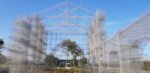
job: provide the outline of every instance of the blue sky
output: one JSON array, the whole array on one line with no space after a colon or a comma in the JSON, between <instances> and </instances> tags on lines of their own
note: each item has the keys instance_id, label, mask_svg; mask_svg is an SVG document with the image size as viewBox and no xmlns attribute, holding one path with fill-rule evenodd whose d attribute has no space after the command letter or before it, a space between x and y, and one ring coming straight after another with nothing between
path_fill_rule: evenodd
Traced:
<instances>
[{"instance_id":1,"label":"blue sky","mask_svg":"<svg viewBox=\"0 0 150 73\"><path fill-rule=\"evenodd\" d=\"M133 19L134 21L134 19L150 9L150 0L69 0L73 3L79 5L79 4L85 8L90 10L91 12L95 12L97 8L98 9L104 11L105 15L106 15L105 26L106 30L110 36L113 32L115 32L124 27L128 24L130 24ZM20 16L25 15L30 15L34 13L38 12L44 9L52 6L59 3L66 1L67 0L0 0L0 31L0 37L4 39L6 42L7 45L9 39L9 35L11 31L12 24L14 24L16 19ZM146 52L147 54L149 53L147 52ZM150 51L149 49L148 51Z\"/></svg>"}]
</instances>

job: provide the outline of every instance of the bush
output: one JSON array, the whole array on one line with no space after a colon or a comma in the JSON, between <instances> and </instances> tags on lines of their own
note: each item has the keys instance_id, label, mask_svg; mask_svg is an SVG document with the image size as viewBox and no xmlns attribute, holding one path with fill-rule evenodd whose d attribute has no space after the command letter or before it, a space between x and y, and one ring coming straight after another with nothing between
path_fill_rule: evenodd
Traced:
<instances>
[{"instance_id":1,"label":"bush","mask_svg":"<svg viewBox=\"0 0 150 73\"><path fill-rule=\"evenodd\" d=\"M9 72L8 68L0 68L0 73L9 73Z\"/></svg>"},{"instance_id":2,"label":"bush","mask_svg":"<svg viewBox=\"0 0 150 73\"><path fill-rule=\"evenodd\" d=\"M150 71L150 61L144 61L144 64L143 69L146 71Z\"/></svg>"}]
</instances>

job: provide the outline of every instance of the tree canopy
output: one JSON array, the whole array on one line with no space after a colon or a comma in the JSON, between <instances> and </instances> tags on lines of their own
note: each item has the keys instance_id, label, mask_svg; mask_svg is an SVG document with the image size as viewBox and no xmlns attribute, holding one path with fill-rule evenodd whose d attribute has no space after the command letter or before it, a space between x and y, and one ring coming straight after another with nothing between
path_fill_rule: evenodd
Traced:
<instances>
[{"instance_id":1,"label":"tree canopy","mask_svg":"<svg viewBox=\"0 0 150 73\"><path fill-rule=\"evenodd\" d=\"M78 55L79 56L83 55L83 52L81 48L77 45L75 41L71 41L69 38L68 40L64 40L61 44L61 47L65 49L72 54L73 58L73 64L75 68L78 64L76 59Z\"/></svg>"},{"instance_id":2,"label":"tree canopy","mask_svg":"<svg viewBox=\"0 0 150 73\"><path fill-rule=\"evenodd\" d=\"M77 45L75 41L71 41L69 38L68 40L64 40L61 45L61 47L65 48L64 47L67 49L68 53L69 51L73 56L74 57L75 57L83 55L83 52L81 48Z\"/></svg>"}]
</instances>

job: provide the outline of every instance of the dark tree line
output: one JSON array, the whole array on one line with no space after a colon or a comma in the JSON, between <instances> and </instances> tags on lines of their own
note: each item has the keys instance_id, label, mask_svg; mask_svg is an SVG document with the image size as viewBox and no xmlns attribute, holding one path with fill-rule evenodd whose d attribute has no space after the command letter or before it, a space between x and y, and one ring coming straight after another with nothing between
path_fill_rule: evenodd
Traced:
<instances>
[{"instance_id":1,"label":"dark tree line","mask_svg":"<svg viewBox=\"0 0 150 73\"><path fill-rule=\"evenodd\" d=\"M143 69L146 71L150 71L150 61L144 61L143 65Z\"/></svg>"},{"instance_id":2,"label":"dark tree line","mask_svg":"<svg viewBox=\"0 0 150 73\"><path fill-rule=\"evenodd\" d=\"M57 64L59 60L59 59L52 54L50 54L45 57L45 62L46 66L50 67L53 66L57 66Z\"/></svg>"}]
</instances>

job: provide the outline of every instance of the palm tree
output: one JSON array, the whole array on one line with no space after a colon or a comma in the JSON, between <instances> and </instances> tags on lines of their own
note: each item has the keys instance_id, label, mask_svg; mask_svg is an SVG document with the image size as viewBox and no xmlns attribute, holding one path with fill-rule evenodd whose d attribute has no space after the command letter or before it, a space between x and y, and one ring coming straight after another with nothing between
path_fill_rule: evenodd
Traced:
<instances>
[{"instance_id":1,"label":"palm tree","mask_svg":"<svg viewBox=\"0 0 150 73\"><path fill-rule=\"evenodd\" d=\"M64 40L61 44L61 47L64 48L64 46L66 50L72 54L73 58L73 62L74 66L76 66L75 63L77 56L79 56L83 55L83 51L82 50L76 43L77 42L71 41L69 38L68 40Z\"/></svg>"}]
</instances>

